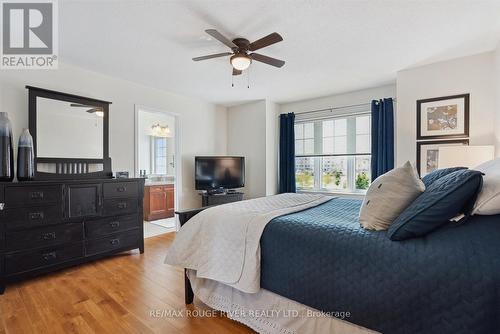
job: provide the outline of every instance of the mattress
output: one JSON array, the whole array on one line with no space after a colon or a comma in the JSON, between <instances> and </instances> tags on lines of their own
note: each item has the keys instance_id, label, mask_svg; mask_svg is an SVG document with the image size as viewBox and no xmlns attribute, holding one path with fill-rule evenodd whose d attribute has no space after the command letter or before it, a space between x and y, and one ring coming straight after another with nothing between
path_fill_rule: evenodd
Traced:
<instances>
[{"instance_id":1,"label":"mattress","mask_svg":"<svg viewBox=\"0 0 500 334\"><path fill-rule=\"evenodd\" d=\"M349 322L384 333L427 333L472 333L481 334L500 333L500 216L473 216L467 223L459 225L451 223L425 237L398 242L389 240L385 231L367 231L359 226L358 217L361 200L336 198L326 203L310 209L276 218L267 224L261 239L261 288L312 308L326 312L350 312Z\"/></svg>"}]
</instances>

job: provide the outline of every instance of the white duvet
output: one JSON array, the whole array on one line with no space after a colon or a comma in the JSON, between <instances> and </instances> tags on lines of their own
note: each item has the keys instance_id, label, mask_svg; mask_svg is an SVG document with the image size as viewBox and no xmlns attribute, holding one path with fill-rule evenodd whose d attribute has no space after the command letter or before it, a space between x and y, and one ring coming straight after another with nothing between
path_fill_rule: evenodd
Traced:
<instances>
[{"instance_id":1,"label":"white duvet","mask_svg":"<svg viewBox=\"0 0 500 334\"><path fill-rule=\"evenodd\" d=\"M224 283L244 292L255 293L260 290L260 239L266 224L276 217L314 207L327 201L332 198L323 195L303 194L282 194L227 204L207 209L194 216L181 228L167 254L165 263L195 270L197 277L212 279Z\"/></svg>"}]
</instances>

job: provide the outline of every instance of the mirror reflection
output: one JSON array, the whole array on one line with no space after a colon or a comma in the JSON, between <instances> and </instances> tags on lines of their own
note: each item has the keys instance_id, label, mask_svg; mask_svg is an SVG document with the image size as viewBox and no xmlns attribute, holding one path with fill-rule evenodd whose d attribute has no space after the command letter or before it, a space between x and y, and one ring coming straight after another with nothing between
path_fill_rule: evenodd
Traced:
<instances>
[{"instance_id":1,"label":"mirror reflection","mask_svg":"<svg viewBox=\"0 0 500 334\"><path fill-rule=\"evenodd\" d=\"M37 157L47 158L103 159L103 121L104 113L101 107L45 98L41 97L37 97L36 103L37 115Z\"/></svg>"}]
</instances>

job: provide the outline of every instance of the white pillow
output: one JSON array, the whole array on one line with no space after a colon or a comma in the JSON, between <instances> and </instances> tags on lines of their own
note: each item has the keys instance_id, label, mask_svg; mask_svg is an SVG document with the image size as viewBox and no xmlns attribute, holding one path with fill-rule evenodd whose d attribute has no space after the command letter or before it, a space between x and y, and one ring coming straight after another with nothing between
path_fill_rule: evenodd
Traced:
<instances>
[{"instance_id":1,"label":"white pillow","mask_svg":"<svg viewBox=\"0 0 500 334\"><path fill-rule=\"evenodd\" d=\"M474 168L474 169L484 173L483 180L483 186L474 205L473 214L482 215L493 215L500 214L500 158L486 162Z\"/></svg>"},{"instance_id":2,"label":"white pillow","mask_svg":"<svg viewBox=\"0 0 500 334\"><path fill-rule=\"evenodd\" d=\"M393 222L421 193L425 191L425 185L420 179L416 170L408 160L402 167L396 168L380 176L372 182L367 192L360 211L360 223L365 229L374 230L386 230Z\"/></svg>"}]
</instances>

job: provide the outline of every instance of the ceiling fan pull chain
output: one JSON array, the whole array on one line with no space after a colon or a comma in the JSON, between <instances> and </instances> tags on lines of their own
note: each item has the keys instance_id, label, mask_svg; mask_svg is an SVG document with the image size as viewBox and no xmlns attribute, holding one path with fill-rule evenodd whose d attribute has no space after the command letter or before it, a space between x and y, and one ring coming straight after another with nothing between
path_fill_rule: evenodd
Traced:
<instances>
[{"instance_id":1,"label":"ceiling fan pull chain","mask_svg":"<svg viewBox=\"0 0 500 334\"><path fill-rule=\"evenodd\" d=\"M231 82L231 86L234 87L234 75L231 75L231 80L232 78Z\"/></svg>"},{"instance_id":2,"label":"ceiling fan pull chain","mask_svg":"<svg viewBox=\"0 0 500 334\"><path fill-rule=\"evenodd\" d=\"M250 79L250 68L248 68L247 73L247 89L251 88L250 87L249 85Z\"/></svg>"}]
</instances>

